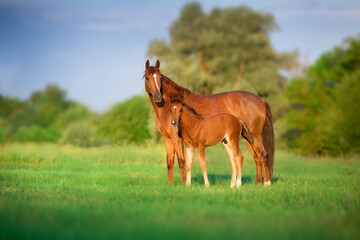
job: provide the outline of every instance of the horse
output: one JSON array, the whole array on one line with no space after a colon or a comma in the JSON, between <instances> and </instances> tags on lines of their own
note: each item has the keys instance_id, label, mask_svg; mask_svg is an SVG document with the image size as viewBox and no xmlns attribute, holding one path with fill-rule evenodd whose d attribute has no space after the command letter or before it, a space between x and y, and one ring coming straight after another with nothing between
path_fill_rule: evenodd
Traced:
<instances>
[{"instance_id":1,"label":"horse","mask_svg":"<svg viewBox=\"0 0 360 240\"><path fill-rule=\"evenodd\" d=\"M230 114L245 122L254 137L254 142L251 143L247 141L248 146L253 155L256 166L256 184L262 184L262 174L264 174L264 185L271 185L271 176L273 171L274 155L274 137L272 116L270 108L266 101L260 97L245 91L236 91L207 95L202 95L191 92L190 90L180 86L160 72L160 61L157 60L155 66L150 66L149 60L146 60L144 75L145 83L145 89L148 94L156 115L155 121L157 129L163 136L165 141L167 157L168 178L168 182L173 182L173 170L175 151L177 156L180 170L182 183L186 182L184 147L182 139L178 135L173 133L171 124L169 118L170 96L177 98L183 97L185 102L196 110L200 114L204 116L213 116L222 113Z\"/></svg>"},{"instance_id":2,"label":"horse","mask_svg":"<svg viewBox=\"0 0 360 240\"><path fill-rule=\"evenodd\" d=\"M200 165L203 173L205 186L208 187L210 186L207 174L207 170L205 158L205 147L212 146L222 142L228 154L232 167L232 174L230 187L232 188L241 186L241 173L243 162L243 156L239 147L239 141L240 135L243 135L249 143L253 143L254 139L250 131L244 122L229 114L224 113L209 117L205 117L198 113L190 106L183 102L183 98L179 99L171 99L170 111L171 117L171 123L174 127L174 131L183 139L187 155L186 162L187 177L186 178L186 185L191 185L191 173L194 148L196 148L198 152L200 161ZM236 171L238 171L237 178L236 177Z\"/></svg>"}]
</instances>

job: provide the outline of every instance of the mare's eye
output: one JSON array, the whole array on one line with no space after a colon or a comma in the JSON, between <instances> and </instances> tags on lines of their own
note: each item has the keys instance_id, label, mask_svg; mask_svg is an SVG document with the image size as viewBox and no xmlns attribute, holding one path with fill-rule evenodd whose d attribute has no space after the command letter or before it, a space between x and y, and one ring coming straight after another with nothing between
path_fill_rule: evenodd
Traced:
<instances>
[{"instance_id":1,"label":"mare's eye","mask_svg":"<svg viewBox=\"0 0 360 240\"><path fill-rule=\"evenodd\" d=\"M147 78L146 76L146 80L149 80L148 76Z\"/></svg>"}]
</instances>

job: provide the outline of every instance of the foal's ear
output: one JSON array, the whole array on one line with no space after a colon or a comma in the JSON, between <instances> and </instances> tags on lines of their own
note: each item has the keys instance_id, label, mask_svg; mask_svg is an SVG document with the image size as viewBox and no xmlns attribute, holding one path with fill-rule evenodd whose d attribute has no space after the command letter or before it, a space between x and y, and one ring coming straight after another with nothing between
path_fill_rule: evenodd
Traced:
<instances>
[{"instance_id":1,"label":"foal's ear","mask_svg":"<svg viewBox=\"0 0 360 240\"><path fill-rule=\"evenodd\" d=\"M155 68L159 69L160 67L160 61L158 59L155 66Z\"/></svg>"},{"instance_id":2,"label":"foal's ear","mask_svg":"<svg viewBox=\"0 0 360 240\"><path fill-rule=\"evenodd\" d=\"M147 70L150 66L150 63L148 59L146 62L145 68L146 67Z\"/></svg>"},{"instance_id":3,"label":"foal's ear","mask_svg":"<svg viewBox=\"0 0 360 240\"><path fill-rule=\"evenodd\" d=\"M183 104L183 100L184 98L182 94L180 98L180 103Z\"/></svg>"},{"instance_id":4,"label":"foal's ear","mask_svg":"<svg viewBox=\"0 0 360 240\"><path fill-rule=\"evenodd\" d=\"M171 104L175 102L177 100L175 99L170 95L170 102Z\"/></svg>"}]
</instances>

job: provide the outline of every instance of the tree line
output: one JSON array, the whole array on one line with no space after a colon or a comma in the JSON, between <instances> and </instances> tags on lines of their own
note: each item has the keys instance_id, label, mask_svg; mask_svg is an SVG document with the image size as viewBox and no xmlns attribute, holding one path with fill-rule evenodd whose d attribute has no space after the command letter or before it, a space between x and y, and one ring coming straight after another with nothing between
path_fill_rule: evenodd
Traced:
<instances>
[{"instance_id":1,"label":"tree line","mask_svg":"<svg viewBox=\"0 0 360 240\"><path fill-rule=\"evenodd\" d=\"M325 53L311 66L304 70L302 76L289 79L283 77L279 72L298 68L296 51L279 53L272 47L269 35L272 31L277 31L278 27L272 15L267 13L258 12L246 7L215 9L208 13L204 12L198 3L189 3L183 8L179 16L172 24L169 30L170 41L154 39L149 45L147 56L161 60L162 72L181 85L201 94L209 94L226 91L243 90L253 92L268 101L275 119L275 127L276 145L304 154L334 154L360 152L360 128L357 119L360 113L359 92L360 94L360 37L352 37L344 40L340 45ZM147 96L138 96L118 104L101 115L96 114L83 105L67 99L65 91L54 85L49 85L44 90L35 92L25 101L0 96L0 142L15 141L56 142L86 147L112 143L143 143L147 141L157 141L161 139L155 128L154 115Z\"/></svg>"}]
</instances>

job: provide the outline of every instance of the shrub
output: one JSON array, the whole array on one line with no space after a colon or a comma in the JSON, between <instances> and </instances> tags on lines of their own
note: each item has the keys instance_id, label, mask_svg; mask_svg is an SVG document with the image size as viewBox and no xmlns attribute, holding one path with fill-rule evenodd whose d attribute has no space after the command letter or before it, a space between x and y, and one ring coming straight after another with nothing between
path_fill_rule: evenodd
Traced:
<instances>
[{"instance_id":1,"label":"shrub","mask_svg":"<svg viewBox=\"0 0 360 240\"><path fill-rule=\"evenodd\" d=\"M79 123L74 123L70 125L66 131L64 133L60 141L60 144L68 144L76 146L85 148L90 147L94 147L102 145L106 142L105 141L99 138L96 134L93 128L88 124L84 122L77 122Z\"/></svg>"},{"instance_id":2,"label":"shrub","mask_svg":"<svg viewBox=\"0 0 360 240\"><path fill-rule=\"evenodd\" d=\"M109 139L115 143L125 143L129 142L134 143L142 143L146 140L150 138L150 135L148 127L148 118L149 114L148 99L144 96L137 96L118 104L105 113L100 121L98 130L100 134Z\"/></svg>"},{"instance_id":3,"label":"shrub","mask_svg":"<svg viewBox=\"0 0 360 240\"><path fill-rule=\"evenodd\" d=\"M29 127L21 126L16 132L10 139L11 141L24 142L57 142L61 135L60 131L58 129L52 128L45 128L37 126L33 126Z\"/></svg>"}]
</instances>

